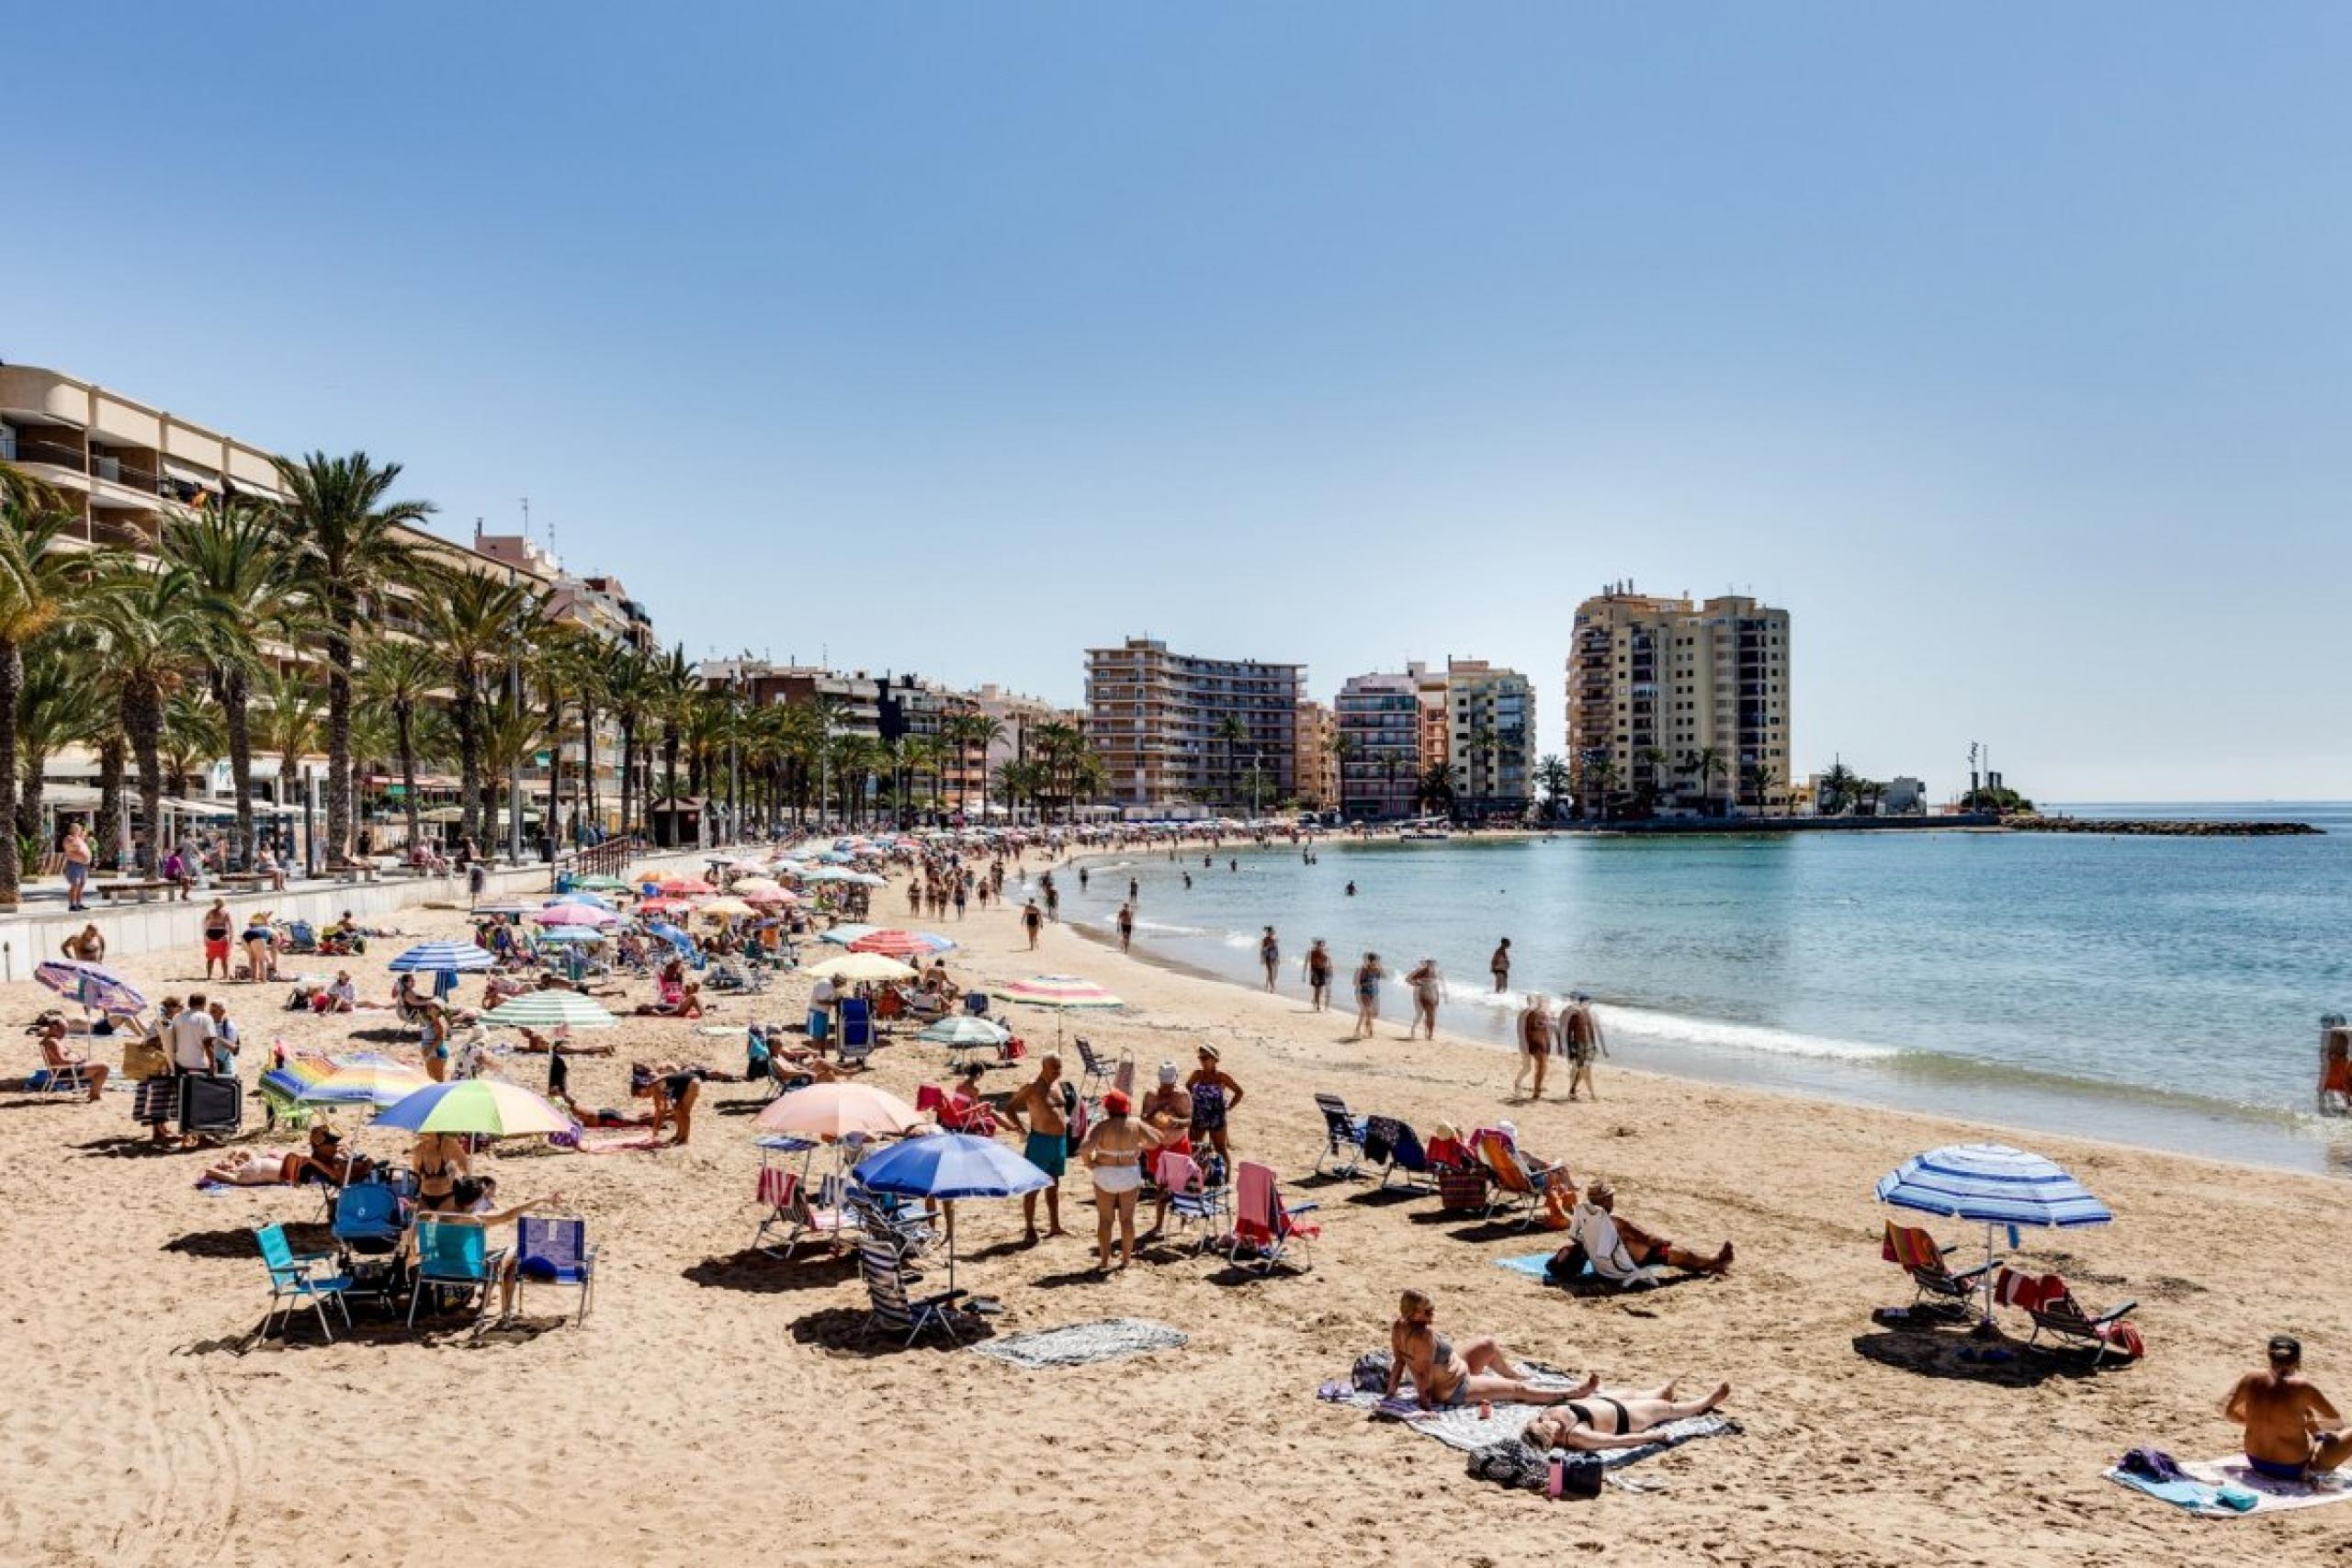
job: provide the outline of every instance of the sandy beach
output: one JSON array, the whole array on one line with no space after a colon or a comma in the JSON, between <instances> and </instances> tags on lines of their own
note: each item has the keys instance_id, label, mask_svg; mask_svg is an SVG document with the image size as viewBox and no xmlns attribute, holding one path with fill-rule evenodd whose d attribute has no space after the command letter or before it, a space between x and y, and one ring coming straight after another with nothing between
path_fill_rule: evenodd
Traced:
<instances>
[{"instance_id":1,"label":"sandy beach","mask_svg":"<svg viewBox=\"0 0 2352 1568\"><path fill-rule=\"evenodd\" d=\"M0 1561L20 1564L424 1563L458 1556L614 1562L1080 1562L1125 1549L1204 1562L1544 1562L1574 1550L1617 1562L2147 1564L2339 1560L2352 1506L2218 1524L2191 1518L2100 1479L2123 1449L2150 1444L2194 1460L2236 1450L2219 1403L2274 1331L2301 1334L2320 1385L2352 1399L2352 1233L2339 1182L2047 1137L2033 1139L2113 1205L2111 1227L2025 1237L2022 1259L2063 1271L2094 1304L2135 1296L2148 1359L2091 1376L2030 1356L1988 1368L1959 1359L1962 1338L1879 1330L1870 1312L1912 1293L1880 1251L1872 1181L1906 1155L1985 1128L1661 1077L1603 1063L1600 1103L1509 1104L1510 1059L1481 1043L1404 1043L1397 1016L1371 1043L1343 1043L1348 1015L1170 971L1052 928L1034 955L1005 911L949 923L959 982L1065 971L1098 979L1133 1005L1072 1021L1102 1051L1150 1068L1212 1041L1247 1092L1232 1139L1322 1206L1312 1271L1239 1280L1220 1260L1161 1251L1121 1276L1094 1276L1086 1178L1067 1182L1068 1237L1023 1248L1016 1202L962 1204L959 1283L1002 1298L1001 1335L1112 1316L1148 1317L1191 1337L1184 1348L1078 1369L1028 1372L965 1351L861 1345L865 1302L854 1269L810 1249L786 1263L748 1250L759 1217L748 1086L707 1085L690 1147L587 1156L519 1147L488 1158L510 1198L560 1193L603 1250L598 1309L583 1327L556 1318L569 1293L526 1296L520 1325L484 1333L370 1324L326 1347L310 1325L247 1349L266 1293L249 1227L278 1219L316 1240L317 1197L286 1189L198 1192L207 1155L142 1149L123 1093L96 1104L0 1092L0 1346L17 1389L0 1409ZM1690 1444L1637 1467L1657 1490L1557 1505L1468 1478L1457 1452L1313 1395L1385 1338L1402 1286L1429 1291L1455 1337L1496 1334L1511 1352L1631 1382L1730 1381L1741 1435ZM1552 1244L1346 1182L1301 1182L1323 1141L1314 1091L1414 1122L1515 1121L1527 1145L1616 1183L1621 1211L1696 1248L1737 1242L1732 1273L1635 1296L1572 1297L1492 1266ZM194 906L185 949L119 965L148 991L225 993L243 1031L248 1083L278 1037L298 1050L361 1043L414 1059L384 1013L321 1021L282 1011L284 986L200 987ZM630 1019L572 1073L582 1103L626 1104L626 1063L671 1055L740 1072L741 1044L678 1021ZM876 1054L871 1079L903 1095L946 1078L944 1050L904 1039ZM787 977L763 998L714 998L708 1026L799 1018L808 983ZM395 923L418 938L461 934L458 911L410 909ZM28 983L5 988L11 1030L55 999ZM355 964L365 996L384 997L390 938ZM1015 1010L1032 1044L1050 1048L1052 1020ZM363 1152L401 1153L396 1136L359 1130ZM517 1055L506 1070L537 1088L544 1063ZM876 893L886 920L906 909L898 886Z\"/></svg>"}]
</instances>

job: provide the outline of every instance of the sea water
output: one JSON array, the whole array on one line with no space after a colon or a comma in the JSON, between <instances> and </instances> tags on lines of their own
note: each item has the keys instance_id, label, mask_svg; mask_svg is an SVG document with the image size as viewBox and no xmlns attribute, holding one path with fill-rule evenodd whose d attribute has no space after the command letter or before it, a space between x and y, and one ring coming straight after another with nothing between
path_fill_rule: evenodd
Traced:
<instances>
[{"instance_id":1,"label":"sea water","mask_svg":"<svg viewBox=\"0 0 2352 1568\"><path fill-rule=\"evenodd\" d=\"M1901 831L1651 839L1567 835L1507 841L1322 841L1312 865L1295 849L1228 846L1212 857L1131 852L1093 860L1087 891L1063 874L1065 917L1107 931L1132 876L1139 886L1136 950L1255 985L1261 928L1278 928L1285 993L1304 995L1298 962L1317 936L1335 956L1333 1039L1347 1028L1351 973L1367 950L1388 969L1382 1033L1399 1035L1411 1011L1400 977L1427 955L1447 976L1440 1027L1507 1043L1527 992L1595 996L1615 1063L2287 1168L2352 1169L2352 1128L2313 1113L2319 1015L2352 1010L2352 804L2222 804L2188 807L2073 806L2075 815L2292 819L2327 829L2325 837L2191 838ZM1487 959L1502 936L1513 943L1510 987L1494 993Z\"/></svg>"}]
</instances>

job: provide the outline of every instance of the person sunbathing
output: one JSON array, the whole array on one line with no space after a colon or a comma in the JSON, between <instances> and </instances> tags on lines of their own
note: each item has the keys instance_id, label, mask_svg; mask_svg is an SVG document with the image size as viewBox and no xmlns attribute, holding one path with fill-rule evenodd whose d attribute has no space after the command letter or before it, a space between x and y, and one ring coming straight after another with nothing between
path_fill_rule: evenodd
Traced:
<instances>
[{"instance_id":1,"label":"person sunbathing","mask_svg":"<svg viewBox=\"0 0 2352 1568\"><path fill-rule=\"evenodd\" d=\"M86 1100L93 1102L99 1099L110 1070L108 1065L91 1060L86 1055L72 1052L64 1044L67 1030L62 1019L50 1018L40 1026L40 1043L43 1067L52 1078L64 1078L76 1075L86 1089Z\"/></svg>"},{"instance_id":2,"label":"person sunbathing","mask_svg":"<svg viewBox=\"0 0 2352 1568\"><path fill-rule=\"evenodd\" d=\"M2233 1387L2224 1406L2225 1416L2244 1428L2244 1450L2253 1469L2264 1477L2305 1482L2314 1473L2335 1471L2352 1458L2352 1428L2324 1429L2320 1423L2342 1420L2339 1412L2321 1391L2301 1375L2301 1348L2297 1338L2280 1334L2267 1343L2267 1368L2244 1375Z\"/></svg>"},{"instance_id":3,"label":"person sunbathing","mask_svg":"<svg viewBox=\"0 0 2352 1568\"><path fill-rule=\"evenodd\" d=\"M1560 1409L1532 1418L1521 1431L1521 1441L1537 1450L1568 1449L1587 1451L1638 1447L1655 1441L1654 1427L1711 1412L1731 1393L1729 1383L1722 1383L1702 1399L1678 1400L1675 1381L1647 1391L1594 1390L1560 1402Z\"/></svg>"},{"instance_id":4,"label":"person sunbathing","mask_svg":"<svg viewBox=\"0 0 2352 1568\"><path fill-rule=\"evenodd\" d=\"M287 1175L288 1168L304 1157L299 1151L285 1151L266 1147L255 1147L225 1155L203 1172L197 1184L250 1187L287 1184L292 1179Z\"/></svg>"},{"instance_id":5,"label":"person sunbathing","mask_svg":"<svg viewBox=\"0 0 2352 1568\"><path fill-rule=\"evenodd\" d=\"M1503 1400L1524 1404L1551 1404L1590 1394L1599 1385L1597 1374L1570 1388L1538 1386L1512 1364L1496 1340L1487 1337L1464 1341L1458 1348L1434 1331L1434 1306L1430 1297L1417 1290L1406 1290L1400 1296L1397 1318L1392 1325L1390 1367L1384 1397L1395 1398L1403 1376L1411 1374L1417 1402L1424 1410L1453 1407L1475 1402Z\"/></svg>"},{"instance_id":6,"label":"person sunbathing","mask_svg":"<svg viewBox=\"0 0 2352 1568\"><path fill-rule=\"evenodd\" d=\"M1718 1276L1727 1270L1734 1259L1734 1246L1728 1239L1713 1258L1696 1254L1614 1214L1615 1190L1606 1180L1595 1179L1587 1189L1571 1226L1573 1240L1555 1254L1546 1270L1553 1279L1573 1279L1588 1259L1598 1275L1621 1283L1645 1268L1668 1267Z\"/></svg>"},{"instance_id":7,"label":"person sunbathing","mask_svg":"<svg viewBox=\"0 0 2352 1568\"><path fill-rule=\"evenodd\" d=\"M330 1122L314 1123L309 1133L309 1150L284 1156L280 1179L287 1184L315 1182L335 1188L367 1178L373 1167L366 1157L344 1153L339 1133Z\"/></svg>"},{"instance_id":8,"label":"person sunbathing","mask_svg":"<svg viewBox=\"0 0 2352 1568\"><path fill-rule=\"evenodd\" d=\"M608 1107L589 1109L582 1107L565 1092L558 1090L548 1097L585 1128L601 1129L647 1127L652 1125L653 1112L633 1112Z\"/></svg>"}]
</instances>

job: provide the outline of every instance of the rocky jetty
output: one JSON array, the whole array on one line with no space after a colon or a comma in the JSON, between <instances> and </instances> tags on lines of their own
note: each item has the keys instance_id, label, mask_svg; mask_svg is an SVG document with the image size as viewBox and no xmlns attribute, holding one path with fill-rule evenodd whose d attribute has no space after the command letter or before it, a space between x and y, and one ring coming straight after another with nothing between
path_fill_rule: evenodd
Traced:
<instances>
[{"instance_id":1,"label":"rocky jetty","mask_svg":"<svg viewBox=\"0 0 2352 1568\"><path fill-rule=\"evenodd\" d=\"M2001 826L2009 830L2170 837L2245 837L2316 835L2324 830L2306 823L2265 820L2156 819L2092 818L2028 814L2003 818Z\"/></svg>"}]
</instances>

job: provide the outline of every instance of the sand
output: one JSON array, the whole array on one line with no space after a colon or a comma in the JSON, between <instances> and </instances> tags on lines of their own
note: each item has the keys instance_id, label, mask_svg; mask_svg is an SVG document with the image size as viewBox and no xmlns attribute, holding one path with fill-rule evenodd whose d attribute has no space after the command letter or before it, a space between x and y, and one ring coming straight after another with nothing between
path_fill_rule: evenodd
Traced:
<instances>
[{"instance_id":1,"label":"sand","mask_svg":"<svg viewBox=\"0 0 2352 1568\"><path fill-rule=\"evenodd\" d=\"M1233 1120L1237 1151L1303 1178L1321 1143L1314 1090L1415 1122L1515 1120L1528 1145L1616 1181L1622 1211L1697 1247L1737 1240L1733 1273L1633 1298L1575 1299L1491 1266L1546 1241L1436 1216L1430 1201L1374 1201L1365 1183L1295 1184L1323 1206L1313 1271L1238 1281L1219 1261L1167 1254L1107 1280L1091 1273L1092 1212L1074 1171L1065 1204L1073 1236L1023 1249L1017 1203L963 1204L961 1282L1003 1299L1002 1333L1127 1315L1176 1325L1190 1345L1108 1365L1033 1373L959 1351L860 1346L865 1303L853 1269L814 1254L783 1263L747 1251L758 1218L749 1088L709 1085L689 1148L593 1156L521 1151L489 1160L512 1197L560 1192L604 1251L598 1307L584 1327L557 1319L569 1293L530 1297L514 1329L369 1325L328 1348L311 1325L248 1348L266 1294L248 1227L316 1221L317 1198L282 1189L204 1196L192 1184L207 1156L140 1149L125 1094L94 1106L0 1091L0 1351L15 1388L0 1407L0 1562L137 1564L529 1562L1073 1562L1125 1553L1180 1562L1530 1563L1577 1550L1611 1562L2171 1563L2338 1560L2352 1506L2217 1525L2188 1518L2099 1479L2123 1448L2153 1442L2189 1459L2233 1448L2219 1400L2274 1330L2300 1332L2320 1382L2352 1398L2352 1233L2338 1182L2065 1140L2034 1139L2113 1204L2113 1227L2027 1239L2025 1258L2064 1270L2094 1303L2136 1296L2150 1359L2093 1376L2055 1373L2038 1357L1987 1370L1957 1359L1960 1343L1874 1329L1869 1313L1911 1293L1879 1251L1871 1181L1906 1154L1986 1129L1656 1077L1604 1063L1600 1103L1508 1104L1510 1058L1470 1041L1342 1043L1347 1017L1125 959L1057 928L1034 956L1004 912L957 922L959 979L1064 970L1100 979L1134 1008L1074 1022L1102 1049L1150 1066L1214 1040L1248 1095ZM1634 1472L1659 1490L1558 1506L1467 1479L1460 1454L1313 1399L1315 1386L1385 1340L1397 1290L1428 1289L1453 1338L1496 1334L1510 1351L1627 1380L1731 1381L1745 1435L1689 1445ZM628 1058L678 1055L740 1070L740 1045L668 1021L630 1021L573 1074L583 1102L622 1103ZM316 1021L279 1011L282 987L228 987L254 1077L274 1034L297 1046L339 1044L385 1016ZM909 1042L878 1052L872 1079L902 1093L944 1078L943 1050ZM764 998L715 1001L713 1021L797 1018L806 983L788 979ZM190 988L198 971L192 909L187 950L124 965L153 990ZM455 912L411 910L398 923L419 937L457 932ZM0 998L12 1028L51 999L19 985ZM367 991L384 995L386 940L360 965ZM362 1130L361 1147L396 1154L397 1140Z\"/></svg>"}]
</instances>

